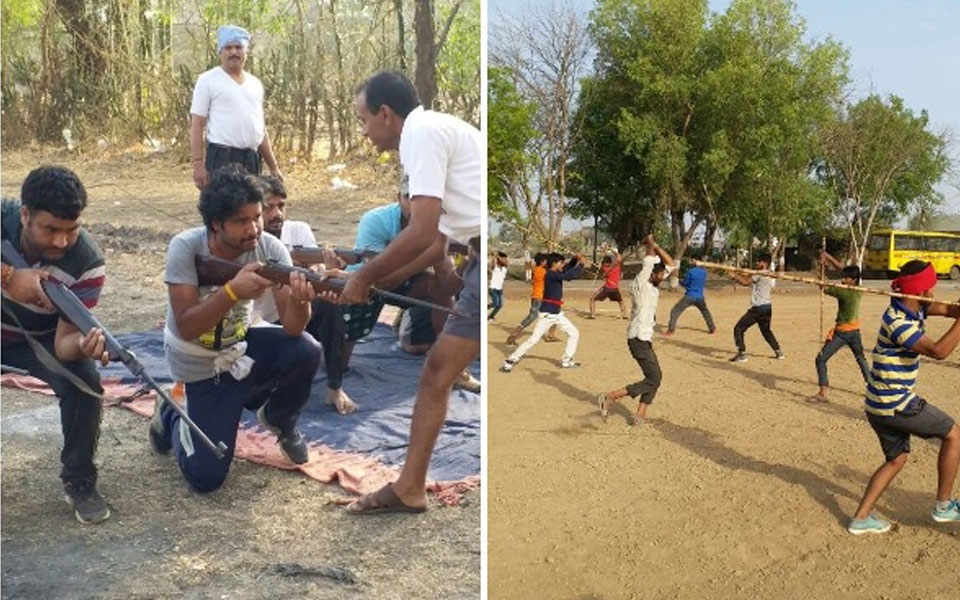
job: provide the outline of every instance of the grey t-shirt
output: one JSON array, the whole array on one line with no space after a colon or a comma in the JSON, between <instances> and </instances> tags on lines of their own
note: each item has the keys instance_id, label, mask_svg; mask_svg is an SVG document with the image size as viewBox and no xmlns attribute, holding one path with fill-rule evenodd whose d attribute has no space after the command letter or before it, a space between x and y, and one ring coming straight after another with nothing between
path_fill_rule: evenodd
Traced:
<instances>
[{"instance_id":1,"label":"grey t-shirt","mask_svg":"<svg viewBox=\"0 0 960 600\"><path fill-rule=\"evenodd\" d=\"M210 256L206 227L198 227L180 233L171 240L167 251L165 277L165 284L185 284L198 286L198 279L195 264L195 256ZM216 327L187 342L209 350L227 348L244 339L252 318L252 300L241 300L231 308ZM177 380L185 382L196 382L215 376L214 359L188 355L166 346L166 355L171 374ZM243 254L234 260L239 263L260 262L265 263L272 259L287 265L292 265L290 254L284 245L276 238L268 234L260 236L256 249ZM168 301L166 319L167 327L181 340L171 305ZM198 294L201 301L219 290L220 286L199 286ZM265 293L273 293L268 289Z\"/></svg>"},{"instance_id":2,"label":"grey t-shirt","mask_svg":"<svg viewBox=\"0 0 960 600\"><path fill-rule=\"evenodd\" d=\"M774 278L757 275L752 276L751 306L756 307L771 304L771 294L772 290L775 286L776 282Z\"/></svg>"}]
</instances>

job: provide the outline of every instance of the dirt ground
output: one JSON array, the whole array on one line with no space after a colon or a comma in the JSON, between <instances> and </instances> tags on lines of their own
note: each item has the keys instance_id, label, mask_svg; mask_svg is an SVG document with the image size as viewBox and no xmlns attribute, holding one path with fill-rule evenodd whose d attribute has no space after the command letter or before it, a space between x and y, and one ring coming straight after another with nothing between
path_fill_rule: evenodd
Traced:
<instances>
[{"instance_id":1,"label":"dirt ground","mask_svg":"<svg viewBox=\"0 0 960 600\"><path fill-rule=\"evenodd\" d=\"M539 343L508 375L495 370L509 352L505 335L527 312L529 287L521 282L507 283L505 308L489 328L488 473L489 597L581 599L620 598L771 598L784 599L911 598L960 598L960 526L932 522L938 445L914 439L911 461L878 504L878 512L897 524L887 536L854 537L844 530L871 474L884 460L879 445L862 412L862 380L850 352L840 351L828 365L833 388L830 404L812 404L806 400L817 391L814 360L819 348L819 294L798 284L780 286L774 297L773 327L788 358L777 362L755 326L745 335L749 362L733 364L733 326L749 305L749 290L719 284L708 289L707 301L720 331L710 336L696 308L684 312L674 337L654 337L664 381L642 427L630 428L626 419L636 408L635 400L615 405L606 424L601 421L594 396L643 378L625 346L626 324L610 301L597 305L604 310L594 321L583 318L592 282L580 281L566 287L565 311L580 331L579 369L558 369L563 343ZM956 418L960 418L960 370L956 354L943 362L923 359L918 392ZM885 299L866 295L862 307L864 346L872 349ZM662 292L657 321L664 325L680 293ZM950 321L936 318L928 323L932 336L945 333ZM941 297L960 297L957 285L940 281ZM825 299L825 321L828 327L835 313L835 300Z\"/></svg>"},{"instance_id":2,"label":"dirt ground","mask_svg":"<svg viewBox=\"0 0 960 600\"><path fill-rule=\"evenodd\" d=\"M100 489L112 506L112 518L101 526L80 526L63 500L59 479L59 414L53 398L4 389L2 393L2 493L2 585L1 598L99 599L436 598L478 598L480 591L480 493L470 491L459 508L432 507L425 515L353 518L329 500L343 496L340 487L322 484L303 476L235 460L225 487L209 496L193 493L183 481L172 459L150 453L145 420L123 409L105 409L99 449ZM108 277L97 313L103 323L119 334L151 327L164 317L163 254L171 234L201 223L196 208L197 195L186 165L175 164L169 157L133 151L95 157L68 154L64 151L31 149L2 153L2 195L16 198L25 173L41 163L64 164L75 170L87 186L91 203L84 217L107 253ZM325 165L284 169L290 193L289 218L310 221L319 241L351 244L358 218L368 208L392 200L394 176L383 166L369 167L360 161L335 174L362 187L348 192L331 190ZM327 568L340 578L315 574Z\"/></svg>"}]
</instances>

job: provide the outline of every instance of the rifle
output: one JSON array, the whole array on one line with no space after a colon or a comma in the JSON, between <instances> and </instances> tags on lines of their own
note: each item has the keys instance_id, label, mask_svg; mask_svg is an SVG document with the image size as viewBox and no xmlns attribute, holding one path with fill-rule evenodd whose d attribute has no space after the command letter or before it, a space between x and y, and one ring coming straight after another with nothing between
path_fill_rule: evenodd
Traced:
<instances>
[{"instance_id":1,"label":"rifle","mask_svg":"<svg viewBox=\"0 0 960 600\"><path fill-rule=\"evenodd\" d=\"M300 264L319 264L324 262L324 248L294 245L290 251L293 262ZM335 247L331 250L348 265L353 265L378 256L381 252L365 249L354 249ZM469 255L469 246L451 240L448 245L448 255Z\"/></svg>"},{"instance_id":2,"label":"rifle","mask_svg":"<svg viewBox=\"0 0 960 600\"><path fill-rule=\"evenodd\" d=\"M345 279L333 278L326 278L315 272L305 268L286 265L272 260L266 264L262 264L255 270L257 274L277 284L284 285L289 283L290 273L295 272L304 274L317 293L329 291L340 293L346 283ZM199 285L224 285L237 275L245 265L232 261L213 256L198 256L195 261ZM371 287L372 293L394 303L411 304L461 317L466 316L453 309L408 296Z\"/></svg>"},{"instance_id":3,"label":"rifle","mask_svg":"<svg viewBox=\"0 0 960 600\"><path fill-rule=\"evenodd\" d=\"M201 441L220 459L224 458L228 448L222 441L215 443L192 421L183 409L170 398L150 375L134 354L118 342L114 336L101 324L97 320L70 289L62 283L49 280L41 280L42 289L63 319L70 322L85 335L93 328L100 329L105 339L105 347L109 354L111 360L120 360L134 376L142 380L146 386L154 390L162 400L168 404L181 418ZM2 260L17 268L31 268L8 240L3 240L2 245Z\"/></svg>"},{"instance_id":4,"label":"rifle","mask_svg":"<svg viewBox=\"0 0 960 600\"><path fill-rule=\"evenodd\" d=\"M319 264L324 262L324 248L295 245L290 251L293 262L300 264ZM371 250L334 247L332 251L348 265L356 264L377 256L379 252Z\"/></svg>"}]
</instances>

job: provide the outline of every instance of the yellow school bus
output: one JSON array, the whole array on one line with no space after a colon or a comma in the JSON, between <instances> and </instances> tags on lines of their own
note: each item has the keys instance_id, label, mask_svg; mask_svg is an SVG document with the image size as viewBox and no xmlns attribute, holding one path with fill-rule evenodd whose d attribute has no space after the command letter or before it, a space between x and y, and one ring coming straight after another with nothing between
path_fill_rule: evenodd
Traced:
<instances>
[{"instance_id":1,"label":"yellow school bus","mask_svg":"<svg viewBox=\"0 0 960 600\"><path fill-rule=\"evenodd\" d=\"M897 273L902 265L912 260L923 260L931 263L938 275L948 276L952 279L960 279L960 235L947 233L917 231L881 230L873 233L869 239L863 265L865 271L889 275Z\"/></svg>"}]
</instances>

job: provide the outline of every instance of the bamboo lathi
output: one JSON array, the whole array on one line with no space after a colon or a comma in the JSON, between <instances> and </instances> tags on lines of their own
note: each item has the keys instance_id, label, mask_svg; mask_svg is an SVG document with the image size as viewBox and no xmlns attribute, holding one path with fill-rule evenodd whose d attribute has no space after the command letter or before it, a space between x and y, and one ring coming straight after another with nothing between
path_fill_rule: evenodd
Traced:
<instances>
[{"instance_id":1,"label":"bamboo lathi","mask_svg":"<svg viewBox=\"0 0 960 600\"><path fill-rule=\"evenodd\" d=\"M904 299L912 299L924 302L933 302L953 306L960 306L960 302L956 302L932 299L927 297L869 288L861 286L854 286L787 274L779 272L754 270L754 269L739 268L732 266L704 261L694 260L693 265L752 275L760 275L773 278L816 285L824 285L844 289L849 289L866 293Z\"/></svg>"}]
</instances>

